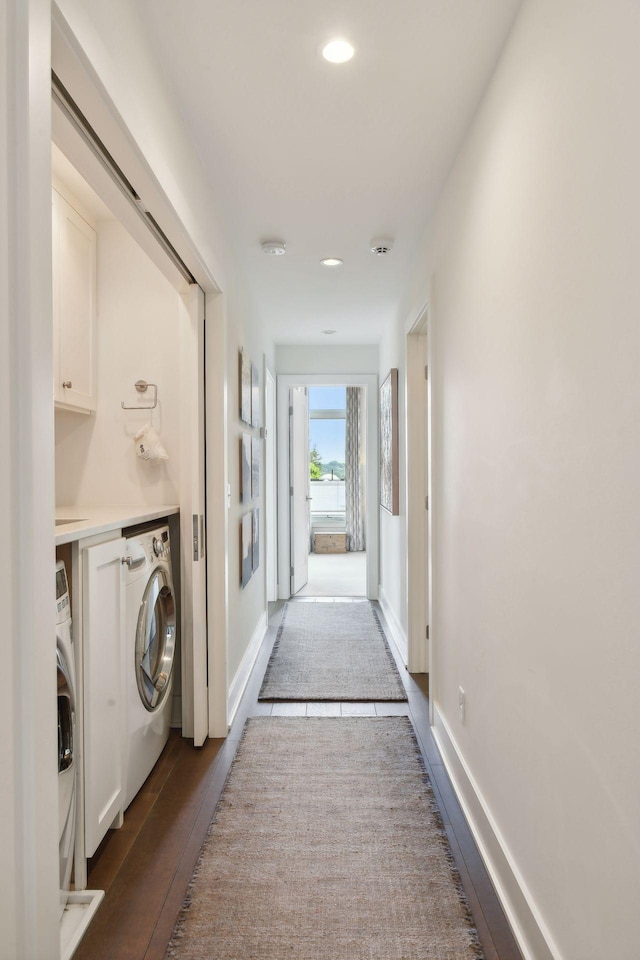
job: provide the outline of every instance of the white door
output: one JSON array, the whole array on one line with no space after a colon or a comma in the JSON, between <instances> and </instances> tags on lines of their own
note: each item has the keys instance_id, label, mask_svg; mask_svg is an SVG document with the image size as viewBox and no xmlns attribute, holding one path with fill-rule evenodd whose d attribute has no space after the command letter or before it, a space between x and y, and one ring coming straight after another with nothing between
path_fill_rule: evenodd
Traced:
<instances>
[{"instance_id":1,"label":"white door","mask_svg":"<svg viewBox=\"0 0 640 960\"><path fill-rule=\"evenodd\" d=\"M120 538L85 549L84 554L83 588L83 679L84 735L85 855L92 856L112 823L123 809L125 800L123 751L125 731L125 714L123 662L125 616L124 583L122 560L125 553L125 539Z\"/></svg>"},{"instance_id":2,"label":"white door","mask_svg":"<svg viewBox=\"0 0 640 960\"><path fill-rule=\"evenodd\" d=\"M96 411L96 278L97 274L96 233L77 211L56 191L52 191L53 207L53 276L54 356L54 399L61 403L87 411Z\"/></svg>"},{"instance_id":3,"label":"white door","mask_svg":"<svg viewBox=\"0 0 640 960\"><path fill-rule=\"evenodd\" d=\"M429 388L427 377L427 365L428 349L425 317L407 337L407 443L406 447L407 467L407 560L408 634L407 665L411 672L429 672L430 607L429 600L431 569L429 530L430 505L429 500Z\"/></svg>"},{"instance_id":4,"label":"white door","mask_svg":"<svg viewBox=\"0 0 640 960\"><path fill-rule=\"evenodd\" d=\"M265 368L265 425L266 429L265 446L265 473L266 477L265 490L266 517L265 542L267 597L268 602L276 601L278 596L277 583L277 481L276 456L276 388L275 381L269 370Z\"/></svg>"},{"instance_id":5,"label":"white door","mask_svg":"<svg viewBox=\"0 0 640 960\"><path fill-rule=\"evenodd\" d=\"M208 676L206 598L205 527L205 442L204 343L205 303L204 292L194 283L183 297L185 308L182 319L182 378L183 391L181 425L181 505L182 611L181 625L183 694L182 701L182 736L193 737L195 746L202 746L208 735Z\"/></svg>"},{"instance_id":6,"label":"white door","mask_svg":"<svg viewBox=\"0 0 640 960\"><path fill-rule=\"evenodd\" d=\"M294 595L305 586L308 580L308 562L310 535L309 457L308 393L306 387L292 387L290 393L290 518L291 540L291 594Z\"/></svg>"}]
</instances>

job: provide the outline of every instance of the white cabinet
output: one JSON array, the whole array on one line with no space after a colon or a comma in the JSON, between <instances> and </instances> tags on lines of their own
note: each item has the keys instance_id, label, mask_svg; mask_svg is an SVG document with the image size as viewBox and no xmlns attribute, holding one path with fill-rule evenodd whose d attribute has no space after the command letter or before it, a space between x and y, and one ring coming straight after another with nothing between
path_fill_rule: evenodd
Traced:
<instances>
[{"instance_id":1,"label":"white cabinet","mask_svg":"<svg viewBox=\"0 0 640 960\"><path fill-rule=\"evenodd\" d=\"M84 726L83 748L84 770L84 826L85 856L92 856L111 825L123 811L125 799L123 750L125 721L123 645L125 618L124 578L122 560L125 548L125 538L119 538L82 549L82 659Z\"/></svg>"},{"instance_id":2,"label":"white cabinet","mask_svg":"<svg viewBox=\"0 0 640 960\"><path fill-rule=\"evenodd\" d=\"M97 333L96 288L97 258L96 230L55 188L52 192L53 289L54 351L54 399L57 407L89 413L96 410L96 337Z\"/></svg>"}]
</instances>

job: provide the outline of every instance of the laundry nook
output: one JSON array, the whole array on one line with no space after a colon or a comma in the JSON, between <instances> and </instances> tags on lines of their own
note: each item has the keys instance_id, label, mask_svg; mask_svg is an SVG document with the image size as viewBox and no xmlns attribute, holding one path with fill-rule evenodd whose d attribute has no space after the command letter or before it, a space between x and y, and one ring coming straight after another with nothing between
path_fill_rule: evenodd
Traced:
<instances>
[{"instance_id":1,"label":"laundry nook","mask_svg":"<svg viewBox=\"0 0 640 960\"><path fill-rule=\"evenodd\" d=\"M194 457L190 440L199 433L198 412L189 410L190 393L183 391L181 364L186 359L192 319L197 323L198 303L165 256L162 271L55 142L52 146L52 188L54 385L56 505L56 631L58 691L59 845L62 958L71 955L102 897L100 890L88 890L88 866L110 831L122 827L129 806L155 766L167 742L171 726L182 730L185 675L181 593L181 490L189 486ZM66 143L63 122L60 141Z\"/></svg>"}]
</instances>

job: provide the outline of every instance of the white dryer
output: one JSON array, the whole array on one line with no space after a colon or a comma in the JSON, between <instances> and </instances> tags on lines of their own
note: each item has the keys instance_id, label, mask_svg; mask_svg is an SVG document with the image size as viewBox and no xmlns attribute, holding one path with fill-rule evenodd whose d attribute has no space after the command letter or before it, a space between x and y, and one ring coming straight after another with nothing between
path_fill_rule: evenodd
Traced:
<instances>
[{"instance_id":1,"label":"white dryer","mask_svg":"<svg viewBox=\"0 0 640 960\"><path fill-rule=\"evenodd\" d=\"M76 825L77 762L76 747L76 691L74 655L68 584L64 562L56 563L56 623L58 751L59 851L60 913L61 918L68 900L75 847Z\"/></svg>"},{"instance_id":2,"label":"white dryer","mask_svg":"<svg viewBox=\"0 0 640 960\"><path fill-rule=\"evenodd\" d=\"M125 784L125 808L131 803L156 763L168 738L170 725L173 666L176 642L176 606L172 578L169 530L167 525L127 538L125 553L125 583L126 621L124 658L126 699Z\"/></svg>"}]
</instances>

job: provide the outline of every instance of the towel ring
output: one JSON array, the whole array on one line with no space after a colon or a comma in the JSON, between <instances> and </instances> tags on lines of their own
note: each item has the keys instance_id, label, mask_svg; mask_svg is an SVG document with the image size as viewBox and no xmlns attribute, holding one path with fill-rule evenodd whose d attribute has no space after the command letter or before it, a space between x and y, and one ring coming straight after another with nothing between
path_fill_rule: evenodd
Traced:
<instances>
[{"instance_id":1,"label":"towel ring","mask_svg":"<svg viewBox=\"0 0 640 960\"><path fill-rule=\"evenodd\" d=\"M122 409L131 410L136 410L155 409L158 401L158 388L156 384L147 382L143 380L139 380L134 383L135 388L138 393L145 393L150 386L154 389L154 395L152 403L136 405L128 405L123 402L121 402Z\"/></svg>"}]
</instances>

